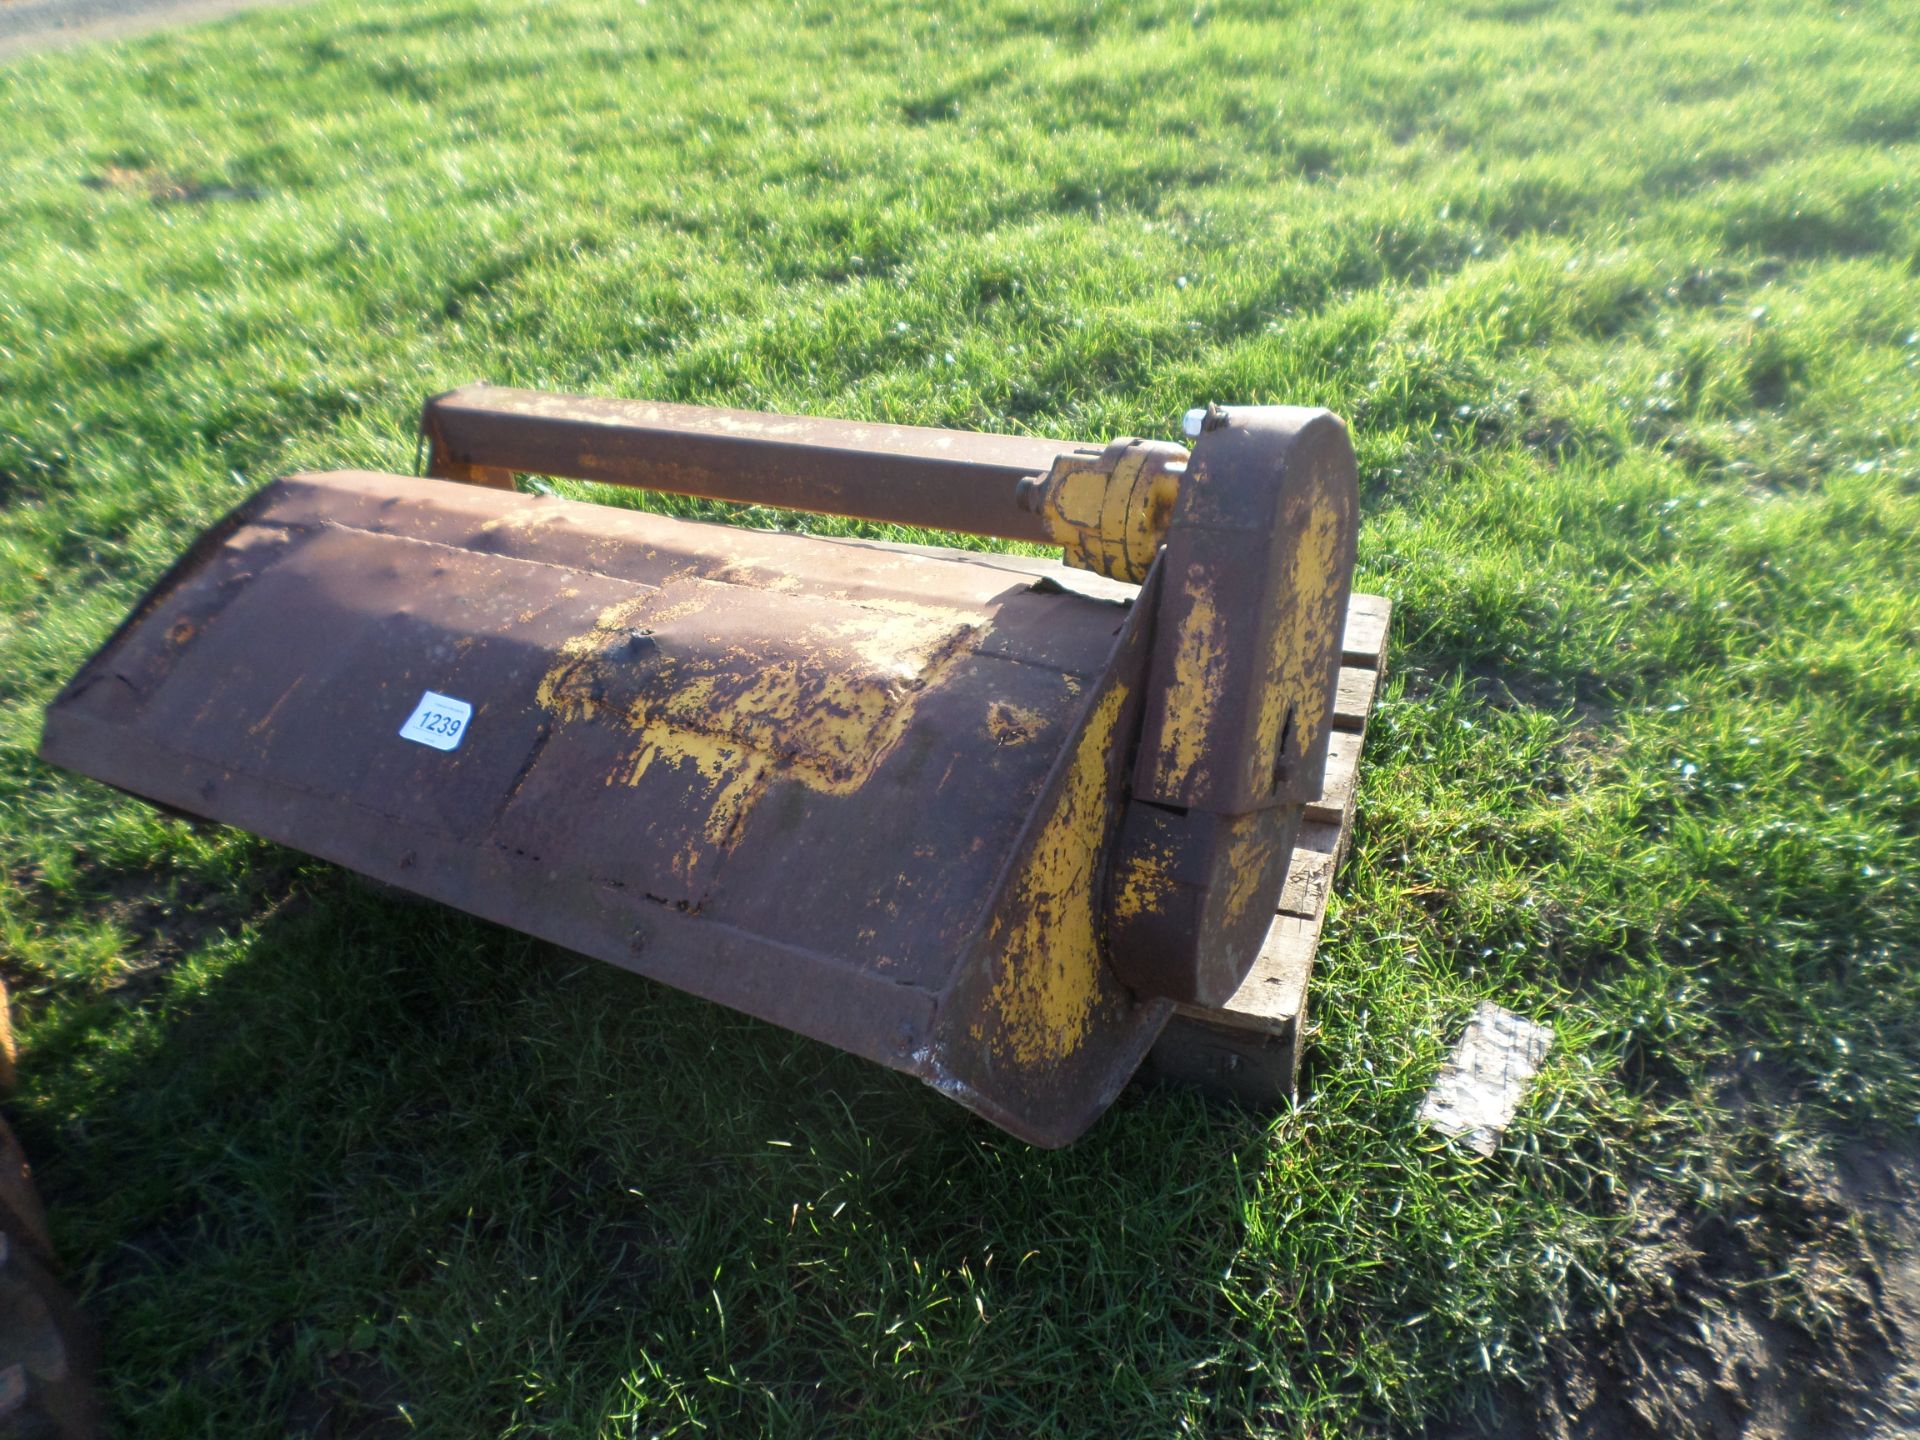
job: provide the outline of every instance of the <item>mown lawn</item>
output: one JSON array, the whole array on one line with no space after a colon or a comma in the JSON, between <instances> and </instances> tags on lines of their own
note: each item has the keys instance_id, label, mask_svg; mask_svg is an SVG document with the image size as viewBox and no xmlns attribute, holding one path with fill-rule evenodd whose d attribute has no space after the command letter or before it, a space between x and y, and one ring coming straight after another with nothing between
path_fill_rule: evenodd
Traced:
<instances>
[{"instance_id":1,"label":"mown lawn","mask_svg":"<svg viewBox=\"0 0 1920 1440\"><path fill-rule=\"evenodd\" d=\"M1886 4L1088 4L1054 0L753 6L673 0L334 0L128 45L15 61L0 70L0 922L25 1054L13 1114L104 1342L107 1401L128 1434L1340 1436L1486 1412L1623 1334L1709 1329L1733 1305L1800 1347L1812 1415L1857 1404L1871 1230L1821 1178L1859 1149L1912 1146L1920 1103L1920 10ZM505 383L1072 436L1165 435L1204 400L1327 404L1354 426L1366 509L1358 584L1394 598L1393 678L1368 741L1357 839L1314 985L1319 1028L1300 1107L1269 1117L1138 1092L1067 1152L1033 1152L908 1081L637 979L394 895L238 833L194 830L35 761L41 706L192 534L274 474L307 466L411 469L419 397L480 376ZM1503 1152L1476 1163L1414 1128L1413 1107L1479 998L1552 1022L1555 1056ZM1665 1434L1686 1435L1698 1413L1616 1366Z\"/></svg>"}]
</instances>

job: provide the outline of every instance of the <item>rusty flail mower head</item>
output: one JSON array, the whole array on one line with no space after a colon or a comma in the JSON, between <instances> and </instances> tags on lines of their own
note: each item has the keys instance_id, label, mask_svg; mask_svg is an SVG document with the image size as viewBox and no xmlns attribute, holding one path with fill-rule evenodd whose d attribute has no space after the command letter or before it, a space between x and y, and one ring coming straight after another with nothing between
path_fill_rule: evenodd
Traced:
<instances>
[{"instance_id":1,"label":"rusty flail mower head","mask_svg":"<svg viewBox=\"0 0 1920 1440\"><path fill-rule=\"evenodd\" d=\"M1271 921L1303 807L1317 792L1327 747L1355 539L1355 464L1342 422L1316 409L1211 407L1188 418L1192 448L1131 439L1096 445L561 396L476 386L431 399L422 418L431 479L351 472L296 475L271 484L204 535L50 706L44 757L171 807L219 820L727 1004L912 1074L1017 1134L1047 1146L1071 1141L1112 1102L1177 1003L1220 1004L1248 971ZM718 526L513 491L520 471L1060 546L1066 563Z\"/></svg>"}]
</instances>

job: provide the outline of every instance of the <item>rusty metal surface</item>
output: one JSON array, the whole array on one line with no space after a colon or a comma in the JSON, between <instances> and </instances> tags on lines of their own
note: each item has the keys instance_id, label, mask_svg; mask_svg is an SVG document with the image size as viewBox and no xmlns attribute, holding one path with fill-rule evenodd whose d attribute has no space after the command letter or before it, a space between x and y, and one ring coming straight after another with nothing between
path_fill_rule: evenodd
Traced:
<instances>
[{"instance_id":1,"label":"rusty metal surface","mask_svg":"<svg viewBox=\"0 0 1920 1440\"><path fill-rule=\"evenodd\" d=\"M1038 1144L1070 1141L1111 1102L1159 1031L1171 1005L1127 991L1104 960L1102 863L1118 823L1143 702L1156 578L1133 605L1077 593L991 558L748 531L428 480L346 473L277 481L202 539L49 708L42 755L155 801L242 827L485 917L723 1002L910 1073ZM452 749L402 737L427 691L471 707Z\"/></svg>"},{"instance_id":2,"label":"rusty metal surface","mask_svg":"<svg viewBox=\"0 0 1920 1440\"><path fill-rule=\"evenodd\" d=\"M429 474L474 480L473 471L533 473L1046 544L1052 538L1043 517L1023 507L1016 496L1020 480L1045 474L1062 454L1099 455L1100 449L1064 441L618 399L579 397L476 384L431 398L422 413L422 431L430 447Z\"/></svg>"},{"instance_id":3,"label":"rusty metal surface","mask_svg":"<svg viewBox=\"0 0 1920 1440\"><path fill-rule=\"evenodd\" d=\"M1134 988L1196 1005L1222 1005L1239 986L1276 908L1304 807L1319 791L1331 729L1357 532L1357 485L1354 456L1343 423L1326 411L1287 407L1209 407L1182 478L1160 560L1161 584L1143 722L1126 814L1112 872L1111 955L1116 969Z\"/></svg>"}]
</instances>

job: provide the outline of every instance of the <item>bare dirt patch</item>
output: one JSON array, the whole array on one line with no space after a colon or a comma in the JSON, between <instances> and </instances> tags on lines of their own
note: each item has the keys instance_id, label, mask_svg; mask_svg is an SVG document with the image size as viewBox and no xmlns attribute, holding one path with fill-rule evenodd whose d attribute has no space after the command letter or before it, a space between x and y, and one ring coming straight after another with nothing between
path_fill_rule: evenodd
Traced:
<instances>
[{"instance_id":1,"label":"bare dirt patch","mask_svg":"<svg viewBox=\"0 0 1920 1440\"><path fill-rule=\"evenodd\" d=\"M1664 1273L1667 1282L1620 1321L1570 1336L1554 1357L1550 1373L1528 1394L1510 1397L1499 1424L1452 1429L1448 1440L1903 1440L1920 1435L1920 1146L1892 1148L1855 1143L1829 1159L1801 1156L1762 1175L1771 1199L1766 1215L1734 1220L1693 1210L1649 1186L1630 1198L1635 1221L1625 1243L1641 1276ZM1782 1306L1778 1281L1797 1256L1803 1267L1787 1288L1801 1300Z\"/></svg>"},{"instance_id":2,"label":"bare dirt patch","mask_svg":"<svg viewBox=\"0 0 1920 1440\"><path fill-rule=\"evenodd\" d=\"M96 993L122 1003L139 1004L157 992L170 971L205 945L251 921L283 913L299 899L293 885L293 864L264 862L249 869L244 887L196 876L81 864L71 889L53 890L34 869L13 874L13 890L25 903L36 927L56 928L78 910L103 919L123 938L112 973L96 984ZM17 987L16 1004L29 1004L50 979L0 954L0 978Z\"/></svg>"}]
</instances>

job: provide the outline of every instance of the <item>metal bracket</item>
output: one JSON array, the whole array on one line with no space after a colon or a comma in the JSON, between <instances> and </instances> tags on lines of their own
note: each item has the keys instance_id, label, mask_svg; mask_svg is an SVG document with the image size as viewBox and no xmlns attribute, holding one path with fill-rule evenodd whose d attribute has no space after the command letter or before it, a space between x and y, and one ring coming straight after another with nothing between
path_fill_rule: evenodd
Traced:
<instances>
[{"instance_id":1,"label":"metal bracket","mask_svg":"<svg viewBox=\"0 0 1920 1440\"><path fill-rule=\"evenodd\" d=\"M1330 732L1357 532L1357 469L1344 424L1330 412L1292 407L1211 407L1186 468L1159 561L1163 571L1139 746L1109 877L1108 932L1111 965L1123 981L1140 992L1198 1005L1220 1005L1233 993L1274 912L1303 808L1320 786Z\"/></svg>"}]
</instances>

